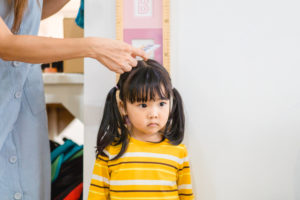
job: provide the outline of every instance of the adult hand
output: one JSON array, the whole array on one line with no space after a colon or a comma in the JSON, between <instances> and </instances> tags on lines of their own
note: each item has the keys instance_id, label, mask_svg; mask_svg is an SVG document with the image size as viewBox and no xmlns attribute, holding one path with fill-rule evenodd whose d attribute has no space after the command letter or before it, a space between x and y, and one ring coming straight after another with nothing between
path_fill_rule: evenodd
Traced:
<instances>
[{"instance_id":1,"label":"adult hand","mask_svg":"<svg viewBox=\"0 0 300 200\"><path fill-rule=\"evenodd\" d=\"M92 43L92 50L93 54L94 55L90 56L96 59L103 64L110 70L120 74L129 71L134 67L137 65L137 61L134 57L139 56L141 57L145 60L147 60L147 56L145 52L141 49L133 47L126 43L121 41L111 39L103 38L90 38Z\"/></svg>"}]
</instances>

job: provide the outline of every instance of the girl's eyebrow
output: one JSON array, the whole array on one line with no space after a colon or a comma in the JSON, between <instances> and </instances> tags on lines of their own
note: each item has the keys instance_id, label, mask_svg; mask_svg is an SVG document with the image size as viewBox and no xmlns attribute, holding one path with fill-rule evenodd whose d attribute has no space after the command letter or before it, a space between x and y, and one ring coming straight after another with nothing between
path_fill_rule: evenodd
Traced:
<instances>
[{"instance_id":1,"label":"girl's eyebrow","mask_svg":"<svg viewBox=\"0 0 300 200\"><path fill-rule=\"evenodd\" d=\"M166 97L163 97L155 99L156 100L170 100Z\"/></svg>"}]
</instances>

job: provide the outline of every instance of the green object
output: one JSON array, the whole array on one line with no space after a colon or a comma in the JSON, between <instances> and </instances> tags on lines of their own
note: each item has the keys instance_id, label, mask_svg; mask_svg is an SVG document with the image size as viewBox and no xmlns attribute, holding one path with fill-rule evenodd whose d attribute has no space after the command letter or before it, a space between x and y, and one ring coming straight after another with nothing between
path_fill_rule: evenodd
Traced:
<instances>
[{"instance_id":1,"label":"green object","mask_svg":"<svg viewBox=\"0 0 300 200\"><path fill-rule=\"evenodd\" d=\"M70 159L70 161L81 156L83 156L83 149L80 150L80 151L73 155Z\"/></svg>"},{"instance_id":2,"label":"green object","mask_svg":"<svg viewBox=\"0 0 300 200\"><path fill-rule=\"evenodd\" d=\"M51 182L54 182L58 176L63 160L64 155L62 154L58 156L51 165Z\"/></svg>"}]
</instances>

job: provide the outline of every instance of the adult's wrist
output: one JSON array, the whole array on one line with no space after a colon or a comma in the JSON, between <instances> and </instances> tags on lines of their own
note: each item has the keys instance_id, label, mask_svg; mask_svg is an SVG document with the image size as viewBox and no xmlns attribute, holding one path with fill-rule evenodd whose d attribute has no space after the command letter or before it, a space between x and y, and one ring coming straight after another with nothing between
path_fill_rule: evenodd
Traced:
<instances>
[{"instance_id":1,"label":"adult's wrist","mask_svg":"<svg viewBox=\"0 0 300 200\"><path fill-rule=\"evenodd\" d=\"M96 59L98 54L99 54L99 48L97 47L99 44L99 38L95 37L86 37L85 40L86 40L87 48L87 57L89 57L95 59Z\"/></svg>"}]
</instances>

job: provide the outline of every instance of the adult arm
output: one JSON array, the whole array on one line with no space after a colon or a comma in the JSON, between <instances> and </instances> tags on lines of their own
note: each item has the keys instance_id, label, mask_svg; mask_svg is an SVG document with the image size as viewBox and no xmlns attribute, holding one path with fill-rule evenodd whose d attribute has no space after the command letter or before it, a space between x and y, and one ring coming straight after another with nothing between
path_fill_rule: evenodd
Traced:
<instances>
[{"instance_id":1,"label":"adult arm","mask_svg":"<svg viewBox=\"0 0 300 200\"><path fill-rule=\"evenodd\" d=\"M9 61L13 60L18 61L32 63L47 63L61 60L84 57L94 58L103 64L109 69L118 73L122 73L126 71L130 71L132 67L137 65L137 62L134 56L139 56L145 59L147 59L146 53L140 49L131 46L123 42L105 38L94 37L80 38L67 38L63 39L44 37L25 35L13 35L0 16L0 58Z\"/></svg>"},{"instance_id":2,"label":"adult arm","mask_svg":"<svg viewBox=\"0 0 300 200\"><path fill-rule=\"evenodd\" d=\"M42 15L42 19L44 19L48 17L49 17L57 12L67 4L70 0L44 0L43 3Z\"/></svg>"}]
</instances>

